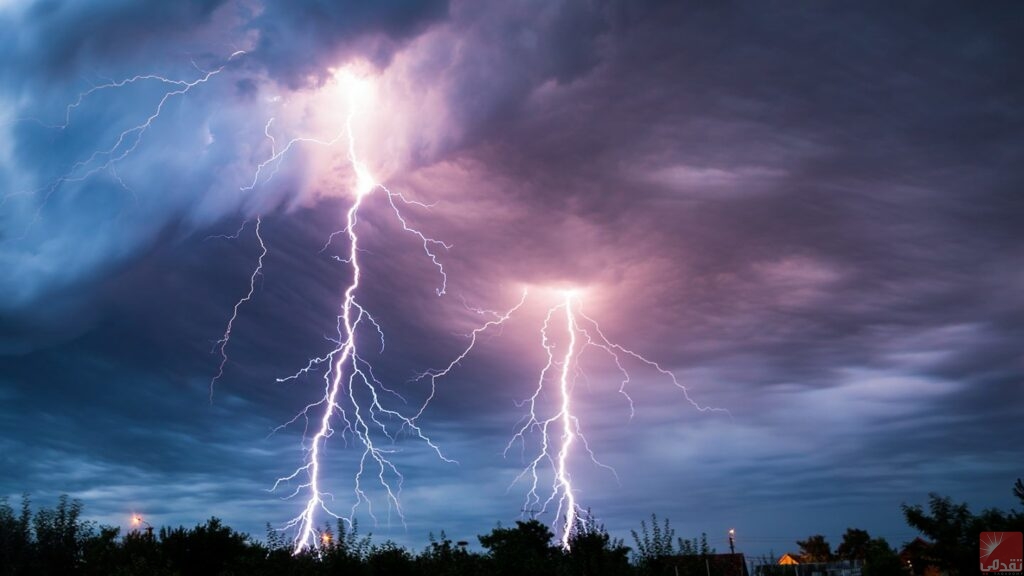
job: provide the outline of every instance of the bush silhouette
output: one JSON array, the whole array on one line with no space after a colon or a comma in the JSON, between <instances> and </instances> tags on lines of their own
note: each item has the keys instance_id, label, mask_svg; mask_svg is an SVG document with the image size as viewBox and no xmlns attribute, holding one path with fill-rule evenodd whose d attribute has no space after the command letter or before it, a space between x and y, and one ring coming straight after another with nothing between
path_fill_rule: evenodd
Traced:
<instances>
[{"instance_id":1,"label":"bush silhouette","mask_svg":"<svg viewBox=\"0 0 1024 576\"><path fill-rule=\"evenodd\" d=\"M465 542L454 544L443 531L418 554L389 541L373 545L371 535L361 536L357 525L342 522L321 529L322 547L294 555L292 540L269 527L263 543L224 524L215 517L191 528L180 527L121 534L120 529L82 520L83 503L61 495L54 507L33 510L27 494L17 509L0 497L0 576L230 576L310 576L343 574L347 576L456 576L485 574L499 576L627 576L707 574L708 563L689 561L713 554L704 537L692 540L677 539L669 521L653 516L632 533L637 547L630 558L630 549L594 521L589 513L579 516L566 552L554 543L551 530L538 520L518 521L513 528L498 527L478 538L485 552L468 551ZM978 533L983 530L1014 531L1024 530L1024 513L991 509L974 516L966 506L933 494L927 507L903 506L907 522L930 539L919 543L919 558L948 574L966 574L975 569ZM903 569L898 554L881 538L870 539L866 531L850 528L836 552L839 557L864 560L864 576L890 574ZM830 553L823 537L800 541L806 551L822 556ZM1024 488L1018 480L1013 493L1024 500ZM773 573L770 564L761 573Z\"/></svg>"}]
</instances>

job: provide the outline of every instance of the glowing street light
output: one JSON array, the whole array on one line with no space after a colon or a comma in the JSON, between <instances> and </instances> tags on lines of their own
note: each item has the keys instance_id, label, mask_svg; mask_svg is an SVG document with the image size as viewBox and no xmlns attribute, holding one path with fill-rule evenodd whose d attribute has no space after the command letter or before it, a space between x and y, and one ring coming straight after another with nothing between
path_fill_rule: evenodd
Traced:
<instances>
[{"instance_id":1,"label":"glowing street light","mask_svg":"<svg viewBox=\"0 0 1024 576\"><path fill-rule=\"evenodd\" d=\"M134 529L138 530L141 525L146 525L146 532L149 537L152 537L153 531L153 526L148 522L139 514L132 514L131 523Z\"/></svg>"},{"instance_id":2,"label":"glowing street light","mask_svg":"<svg viewBox=\"0 0 1024 576\"><path fill-rule=\"evenodd\" d=\"M729 542L730 550L731 554L735 554L735 545L734 547L735 541L735 529L729 529L728 534L729 532Z\"/></svg>"}]
</instances>

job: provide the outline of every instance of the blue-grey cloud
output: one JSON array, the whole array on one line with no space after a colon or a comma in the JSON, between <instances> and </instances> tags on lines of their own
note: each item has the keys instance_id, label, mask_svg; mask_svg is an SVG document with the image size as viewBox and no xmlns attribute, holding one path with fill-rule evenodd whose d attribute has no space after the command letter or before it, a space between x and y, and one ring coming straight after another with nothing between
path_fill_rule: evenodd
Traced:
<instances>
[{"instance_id":1,"label":"blue-grey cloud","mask_svg":"<svg viewBox=\"0 0 1024 576\"><path fill-rule=\"evenodd\" d=\"M151 507L160 493L181 504L159 512L167 522L190 524L213 501L228 520L253 531L292 512L289 503L260 505L260 492L299 458L297 429L264 436L317 394L316 382L275 383L327 347L346 270L319 249L338 223L347 201L310 193L313 161L296 153L267 187L239 190L270 147L263 132L273 96L286 97L321 81L340 60L370 60L382 77L423 99L390 149L402 157L388 185L436 206L409 211L417 226L454 244L442 257L451 278L450 297L436 298L437 274L418 246L370 199L364 231L367 273L363 300L390 335L381 373L414 402L426 393L409 377L453 357L476 318L461 303L498 309L515 303L521 284L576 283L590 286L587 305L612 336L675 370L699 401L731 409L733 419L696 413L659 375L637 369L632 423L608 361L588 356L591 386L580 385L586 430L599 457L619 470L621 485L601 467L580 466L581 498L620 535L653 510L671 517L687 535L737 526L757 551L778 550L815 531L836 535L849 524L907 540L897 507L936 489L980 506L1005 505L1020 447L992 441L1024 434L1014 403L1021 385L1020 239L1021 82L1014 57L1021 49L1012 6L697 7L655 2L451 3L364 6L190 5L142 14L105 4L3 12L27 32L0 38L20 58L1 73L0 99L11 105L0 155L0 182L15 193L45 186L150 111L161 94L145 83L83 103L63 130L64 106L93 83L154 68L187 79L226 65L204 88L172 101L126 162L57 188L35 218L41 195L10 197L0 210L0 393L4 491L75 492L111 520L125 501ZM452 468L410 443L402 443L411 532L378 530L417 543L427 531L449 528L468 538L518 514L522 486L504 492L522 461L501 456L543 360L537 329L545 302L539 291L526 308L446 379L422 423L462 465ZM258 212L270 250L254 299L241 312L226 373L209 407L207 384L217 364L209 349L246 284L257 254L251 226L235 241L210 239ZM338 446L332 483L346 491L351 453ZM58 23L75 31L50 46L39 40ZM115 33L152 20L162 24L139 36ZM73 24L80 19L111 38L96 39ZM250 54L226 62L238 47Z\"/></svg>"}]
</instances>

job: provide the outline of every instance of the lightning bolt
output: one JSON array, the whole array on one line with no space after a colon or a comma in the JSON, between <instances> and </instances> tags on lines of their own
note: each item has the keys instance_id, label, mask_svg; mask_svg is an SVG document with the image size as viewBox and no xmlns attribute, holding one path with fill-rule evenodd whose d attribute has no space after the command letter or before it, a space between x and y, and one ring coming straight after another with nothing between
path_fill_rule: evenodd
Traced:
<instances>
[{"instance_id":1,"label":"lightning bolt","mask_svg":"<svg viewBox=\"0 0 1024 576\"><path fill-rule=\"evenodd\" d=\"M278 478L270 490L275 491L284 484L297 484L287 499L306 493L306 501L300 513L285 524L283 530L296 530L292 548L296 554L308 549L319 550L321 536L316 528L317 515L321 512L340 519L350 519L334 512L327 503L334 497L322 487L324 466L321 458L328 440L335 434L340 419L342 435L349 434L363 447L354 481L355 500L349 516L353 516L358 506L364 502L376 522L372 502L361 484L368 467L374 467L380 486L385 490L389 513L392 509L404 520L399 497L404 478L387 456L394 449L378 445L378 432L393 443L397 432L388 428L387 421L393 419L424 441L446 462L451 462L414 422L382 404L381 395L389 391L374 375L372 365L361 356L357 334L365 323L373 324L383 345L384 339L380 326L356 298L362 279L358 230L359 214L367 196L381 188L357 155L352 124L354 109L347 117L344 130L332 139L294 138L279 150L270 129L273 118L264 127L272 146L270 157L258 165L252 183L242 189L249 190L273 177L283 158L296 144L307 143L332 146L347 135L349 161L356 178L353 202L346 212L344 229L333 234L328 242L341 233L348 238L348 256L337 260L349 266L352 278L344 290L336 325L337 333L336 346L323 357L314 358L303 368L291 376L277 380L284 383L324 365L324 391L320 399L309 404L290 421L277 428L275 432L303 418L308 432L311 421L315 430L311 438L303 434L304 463L289 475ZM263 176L264 170L271 170L267 176Z\"/></svg>"},{"instance_id":2,"label":"lightning bolt","mask_svg":"<svg viewBox=\"0 0 1024 576\"><path fill-rule=\"evenodd\" d=\"M409 434L422 441L445 463L458 463L445 456L437 444L416 423L435 396L437 380L449 374L473 349L481 333L504 322L522 305L526 295L511 309L472 331L467 347L444 368L429 370L415 377L413 381L430 380L430 393L411 418L384 405L385 394L405 400L378 379L371 364L364 354L360 334L364 329L374 332L383 352L385 341L382 328L358 299L363 277L359 231L360 213L372 193L380 192L402 229L419 240L425 255L437 269L440 279L436 292L439 297L447 292L447 276L436 251L452 247L411 226L401 210L405 206L431 207L391 190L378 182L359 158L352 123L355 110L354 105L347 118L344 131L330 141L296 137L278 150L267 123L265 132L272 143L271 157L259 165L251 187L272 178L283 157L293 145L304 142L330 146L343 139L347 142L349 163L355 176L354 200L346 212L343 228L331 234L321 253L339 236L346 237L348 247L345 257L334 257L351 271L351 280L345 288L337 317L335 346L326 355L313 358L299 371L277 381L286 382L319 370L323 371L323 392L320 398L304 407L293 419L276 428L275 432L303 419L305 424L302 447L304 455L302 464L291 473L276 480L271 492L285 485L295 486L286 499L305 495L305 503L299 514L284 524L281 530L294 531L293 551L297 554L307 550L319 551L322 539L316 527L318 516L324 514L350 523L362 504L376 523L373 502L364 485L365 478L372 474L383 491L389 515L393 510L405 525L400 498L404 477L389 457L399 433ZM346 516L332 510L333 495L324 488L324 454L328 441L339 431L342 437L351 437L362 449L354 476L353 503Z\"/></svg>"},{"instance_id":3,"label":"lightning bolt","mask_svg":"<svg viewBox=\"0 0 1024 576\"><path fill-rule=\"evenodd\" d=\"M383 490L389 513L393 510L405 522L399 499L404 478L389 458L401 433L424 441L443 461L453 463L416 423L435 396L437 380L451 372L476 344L479 333L504 322L517 307L471 332L467 348L444 369L427 371L413 380L430 380L430 392L411 418L387 406L386 397L405 399L380 381L364 351L363 330L375 332L383 352L384 334L379 324L358 299L363 277L359 230L361 214L371 194L380 194L404 233L414 235L439 276L438 297L447 293L448 278L438 253L453 246L423 233L406 218L404 210L411 207L428 209L432 206L411 199L379 183L358 156L352 121L357 107L352 105L343 127L333 138L296 137L285 142L275 135L275 120L272 116L262 128L269 145L269 155L255 166L251 179L239 187L245 193L272 182L289 153L303 145L333 146L347 142L347 157L355 177L354 200L345 213L344 228L329 237L325 249L336 236L347 239L347 256L335 258L351 271L350 282L344 287L336 321L337 335L332 349L323 356L311 359L306 366L280 383L322 371L324 393L274 432L303 419L307 425L302 437L303 462L291 474L276 479L271 491L287 485L295 487L289 497L305 496L305 504L300 513L285 524L284 530L295 529L294 552L318 548L320 540L314 524L321 512L342 519L328 505L335 497L324 489L325 464L323 457L328 441L337 432L352 439L363 448L354 480L354 502L346 521L364 504L376 521L365 478L373 474ZM216 69L204 70L193 63L199 74L191 79L175 79L161 74L142 74L94 86L80 94L64 108L60 124L52 125L30 118L18 121L33 121L51 130L68 131L85 102L107 92L145 85L163 86L153 107L143 113L142 118L79 158L41 189L4 194L0 205L18 195L40 196L35 216L25 229L26 235L52 196L65 184L84 181L106 170L114 181L134 194L116 169L138 149L171 100L184 96L220 75L231 61L246 53L238 50ZM221 337L213 345L212 352L219 354L218 368L210 381L210 400L228 365L231 340L240 314L255 295L257 279L261 276L268 249L262 233L262 218L256 215L254 228L260 251L245 294L235 302ZM244 221L236 233L212 237L237 240L250 222Z\"/></svg>"},{"instance_id":4,"label":"lightning bolt","mask_svg":"<svg viewBox=\"0 0 1024 576\"><path fill-rule=\"evenodd\" d=\"M481 334L491 328L500 326L510 319L511 315L520 309L525 303L529 291L524 289L520 301L506 312L502 313L471 308L467 305L467 309L478 314L490 312L495 318L476 328L469 334L469 345L444 368L427 370L419 375L415 380L429 380L431 387L429 395L419 411L412 418L413 422L420 417L436 393L436 387L438 379L445 377L468 356L475 346Z\"/></svg>"},{"instance_id":5,"label":"lightning bolt","mask_svg":"<svg viewBox=\"0 0 1024 576\"><path fill-rule=\"evenodd\" d=\"M239 310L243 304L251 300L255 292L256 279L262 274L263 262L268 250L260 231L261 223L261 217L257 216L255 227L255 236L259 243L261 250L257 263L250 277L248 293L238 300L233 307L232 314L226 325L225 331L220 339L215 342L211 351L219 353L221 359L215 376L211 379L209 397L211 404L213 403L214 386L223 375L228 360L227 347L230 341L234 324L239 314ZM238 239L248 222L244 222L235 234L229 235L212 236L208 238Z\"/></svg>"},{"instance_id":6,"label":"lightning bolt","mask_svg":"<svg viewBox=\"0 0 1024 576\"><path fill-rule=\"evenodd\" d=\"M524 502L524 513L545 514L554 506L554 519L563 519L557 530L561 547L568 552L575 531L586 528L586 517L578 504L570 470L570 460L576 445L580 445L593 463L618 477L614 469L598 460L582 430L580 419L573 409L573 393L577 379L584 374L580 362L582 353L589 347L597 348L610 356L622 378L618 391L629 402L631 419L634 413L634 405L627 389L632 377L623 362L623 357L629 357L668 377L673 384L681 390L688 403L701 412L713 411L729 414L727 410L703 406L694 401L675 375L658 364L631 350L609 341L596 321L584 313L579 295L572 291L565 291L561 302L548 309L540 334L547 360L539 375L533 394L522 405L528 406L528 414L506 446L505 455L518 443L525 449L529 435L539 435L539 450L512 482L511 487L525 480L529 485ZM558 315L564 315L565 350L560 353L552 331ZM546 412L542 401L552 379L557 380L553 394L557 399L554 408ZM542 479L549 473L551 478L550 488L542 490Z\"/></svg>"},{"instance_id":7,"label":"lightning bolt","mask_svg":"<svg viewBox=\"0 0 1024 576\"><path fill-rule=\"evenodd\" d=\"M64 173L53 180L49 185L33 190L8 193L0 201L0 206L4 205L11 197L42 194L42 199L22 235L23 238L40 217L43 209L56 191L65 184L85 181L100 172L106 171L127 191L135 195L116 171L116 165L134 152L139 146L145 134L159 117L168 101L177 96L184 96L198 86L203 85L222 72L233 59L246 55L246 51L237 51L230 55L224 64L212 70L203 70L193 62L193 66L201 73L194 80L177 80L155 74L144 74L95 86L79 94L74 102L66 106L63 123L56 125L49 125L35 118L24 118L20 120L35 122L45 127L65 131L71 126L73 113L89 98L100 92L119 89L135 84L146 82L154 82L167 87L152 110L137 124L121 131L109 147L95 150L87 157L74 162Z\"/></svg>"},{"instance_id":8,"label":"lightning bolt","mask_svg":"<svg viewBox=\"0 0 1024 576\"><path fill-rule=\"evenodd\" d=\"M33 190L7 193L0 200L0 207L15 196L44 194L22 235L24 237L41 216L42 211L52 196L64 184L84 181L102 171L107 171L114 180L135 198L137 193L122 179L116 168L117 164L129 157L141 144L146 133L160 117L167 103L175 97L183 96L222 73L230 62L246 54L242 49L231 54L222 65L212 70L203 70L193 60L192 65L201 75L191 80L174 79L158 74L140 74L94 86L78 94L74 101L65 106L62 123L48 124L36 118L22 118L18 120L33 122L50 129L64 131L70 129L76 111L89 99L106 92L120 90L133 85L148 83L161 85L165 87L154 107L147 113L142 121L119 132L113 143L104 148L94 150L90 155L75 162L66 171L47 186ZM250 279L249 292L235 304L223 336L214 343L213 350L221 356L217 372L210 382L210 398L212 403L214 385L223 375L228 360L227 349L233 328L241 306L253 297L256 279L262 272L263 260L268 251L260 232L261 219L257 216L255 234L262 251ZM207 238L237 239L247 225L246 220L235 234L212 236ZM264 131L270 139L269 123Z\"/></svg>"},{"instance_id":9,"label":"lightning bolt","mask_svg":"<svg viewBox=\"0 0 1024 576\"><path fill-rule=\"evenodd\" d=\"M345 213L343 228L329 236L325 250L337 236L347 239L347 256L335 258L352 273L341 297L332 348L279 383L322 371L323 394L275 431L304 420L306 427L302 436L303 461L293 472L276 480L271 490L294 486L287 498L306 497L300 513L284 524L282 530L295 530L293 551L319 550L321 539L315 525L320 513L349 522L363 504L376 522L372 500L365 486L366 477L372 474L383 491L389 514L394 511L405 524L400 498L404 478L390 458L400 433L417 437L444 462L453 463L417 423L436 394L438 380L450 374L474 348L481 333L504 324L525 302L527 293L505 313L493 313L493 318L471 332L467 346L446 366L421 373L413 381L429 381L430 389L425 401L409 417L387 406L384 397L403 398L379 380L364 351L363 332L372 330L383 351L385 340L381 326L358 299L363 277L359 232L360 214L371 194L380 193L404 232L415 236L440 277L437 296L446 294L449 279L437 254L452 247L412 227L402 211L406 207L431 208L379 183L359 158L352 123L356 109L352 107L342 130L331 139L297 137L280 146L273 133L274 117L264 125L264 134L270 143L270 155L256 166L252 180L239 188L248 192L273 180L288 153L298 145L309 144L332 147L345 140L349 164L355 176L354 200ZM629 404L632 417L634 406L627 389L632 379L623 362L630 358L668 378L696 410L727 411L698 405L671 371L633 351L608 340L595 320L585 314L578 296L568 292L562 301L549 309L539 335L548 359L527 402L530 412L505 449L506 454L518 440L525 447L528 435L539 434L541 449L512 483L527 479L531 483L525 499L527 509L539 505L542 514L554 506L555 518L565 517L559 531L561 546L568 551L573 533L584 522L572 482L571 464L574 454L582 449L596 465L615 472L597 459L584 434L573 404L574 385L583 372L579 358L586 349L594 346L611 357L622 376L619 391ZM109 144L78 160L46 186L31 191L9 193L0 198L0 207L15 195L43 195L26 232L37 221L50 198L65 184L84 181L105 170L130 193L116 166L136 151L171 99L183 96L221 74L232 60L246 54L239 50L214 70L202 70L191 80L178 80L155 74L140 75L92 87L65 108L62 123L48 128L64 131L70 127L77 110L95 94L141 83L156 83L165 87L154 107L139 122L121 131ZM325 463L323 457L328 442L336 433L353 439L362 449L354 479L354 501L347 517L333 512L329 504L335 497L324 488ZM249 280L249 291L236 302L221 338L215 342L213 350L221 356L216 374L210 381L211 402L214 386L223 376L228 360L228 348L239 313L253 297L268 249L261 232L262 219L256 216L255 233L261 251ZM553 334L558 314L564 314L565 341L560 347ZM551 489L542 496L541 479L551 467ZM544 405L549 385L558 401L552 408ZM238 237L245 228L245 222L236 234L225 238Z\"/></svg>"}]
</instances>

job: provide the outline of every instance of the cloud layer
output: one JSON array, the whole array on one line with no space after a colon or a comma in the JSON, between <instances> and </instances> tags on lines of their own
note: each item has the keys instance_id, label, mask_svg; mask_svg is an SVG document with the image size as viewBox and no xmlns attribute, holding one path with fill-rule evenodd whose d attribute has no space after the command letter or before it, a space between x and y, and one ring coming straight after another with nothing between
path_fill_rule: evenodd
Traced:
<instances>
[{"instance_id":1,"label":"cloud layer","mask_svg":"<svg viewBox=\"0 0 1024 576\"><path fill-rule=\"evenodd\" d=\"M3 492L74 493L101 518L117 523L124 507L146 507L157 522L194 522L210 510L251 531L293 515L296 502L278 502L262 492L300 456L297 428L264 437L318 393L314 381L283 386L274 382L326 349L346 271L320 249L352 198L344 146L299 142L278 162L259 166L293 138L335 139L352 109L344 78L364 78L372 100L354 119L360 154L387 186L434 207L406 212L415 225L453 245L442 257L451 283L448 296L436 297L437 274L416 238L403 232L380 197L370 197L361 233L367 253L364 301L389 335L382 372L414 401L426 394L409 376L453 358L480 317L462 305L506 309L530 286L528 305L446 379L422 423L461 465L447 467L415 443L400 441L410 531L376 529L417 545L430 529L468 538L518 514L523 486L509 487L521 463L517 454L501 457L544 360L537 330L553 297L544 287L584 286L585 306L611 337L672 369L701 403L729 408L733 419L699 413L658 373L633 365L636 414L631 421L612 365L598 354L585 356L590 384L578 386L590 443L620 479L591 464L577 471L581 500L622 534L653 510L670 517L688 535L738 528L753 552L782 549L813 531L836 535L850 525L906 540L897 506L938 490L978 505L1006 505L1021 449L1005 439L1019 437L1021 309L1021 82L1011 7L688 6L655 2L453 3L186 2L147 11L116 1L70 6L44 2L0 7L0 47L13 56L0 71L4 137L0 141L0 386ZM259 213L270 250L255 298L241 310L227 373L211 408L205 394L217 360L208 354L252 270L257 249L250 225L235 241L216 239ZM340 494L356 454L337 444L331 465ZM188 86L145 77L116 88L97 88L140 73L197 85Z\"/></svg>"}]
</instances>

